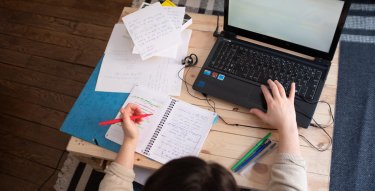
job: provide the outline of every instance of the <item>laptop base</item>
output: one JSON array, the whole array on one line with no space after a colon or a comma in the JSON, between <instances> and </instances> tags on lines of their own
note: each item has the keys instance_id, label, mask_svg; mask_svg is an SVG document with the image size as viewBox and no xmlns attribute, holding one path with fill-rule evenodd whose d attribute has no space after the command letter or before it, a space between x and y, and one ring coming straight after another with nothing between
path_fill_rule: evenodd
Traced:
<instances>
[{"instance_id":1,"label":"laptop base","mask_svg":"<svg viewBox=\"0 0 375 191\"><path fill-rule=\"evenodd\" d=\"M228 75L218 70L209 67L209 63L213 61L215 58L217 51L218 44L223 40L229 40L224 38L218 38L199 74L193 85L193 89L207 95L219 98L233 103L248 108L258 108L264 111L267 111L267 105L258 83L253 83L246 81L240 80L235 76ZM308 101L302 99L296 96L295 103L297 122L298 126L306 128L310 125L311 120L317 105L317 100L321 93L325 80L325 76L320 83L314 100ZM268 48L255 45L250 45L257 49L261 49L264 51L269 51ZM271 50L280 54L285 54L285 56L290 57L288 54ZM230 41L234 41L241 42L241 40L235 39L230 39ZM326 63L327 67L325 69L327 73L330 65ZM248 46L249 42L243 42ZM302 61L307 62L304 58Z\"/></svg>"}]
</instances>

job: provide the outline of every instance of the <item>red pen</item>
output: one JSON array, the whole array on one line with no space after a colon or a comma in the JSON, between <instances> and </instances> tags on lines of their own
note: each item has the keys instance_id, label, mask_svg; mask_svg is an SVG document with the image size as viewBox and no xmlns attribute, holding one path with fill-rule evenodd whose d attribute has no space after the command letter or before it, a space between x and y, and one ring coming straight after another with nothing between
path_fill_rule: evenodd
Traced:
<instances>
[{"instance_id":1,"label":"red pen","mask_svg":"<svg viewBox=\"0 0 375 191\"><path fill-rule=\"evenodd\" d=\"M122 118L118 118L120 119L116 119L100 122L99 125L102 126L113 124L118 123L123 121ZM131 116L130 119L132 120L139 119L150 116L151 115L153 114L141 114L143 115L139 115Z\"/></svg>"}]
</instances>

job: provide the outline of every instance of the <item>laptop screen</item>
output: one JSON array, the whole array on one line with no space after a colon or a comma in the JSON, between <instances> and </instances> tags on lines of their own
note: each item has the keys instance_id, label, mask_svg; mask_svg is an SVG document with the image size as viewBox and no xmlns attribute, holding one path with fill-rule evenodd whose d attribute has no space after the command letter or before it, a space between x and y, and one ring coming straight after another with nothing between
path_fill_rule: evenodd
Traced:
<instances>
[{"instance_id":1,"label":"laptop screen","mask_svg":"<svg viewBox=\"0 0 375 191\"><path fill-rule=\"evenodd\" d=\"M303 46L309 48L328 53L330 50L336 30L344 5L344 1L334 0L229 0L228 11L228 25L241 29L281 40Z\"/></svg>"}]
</instances>

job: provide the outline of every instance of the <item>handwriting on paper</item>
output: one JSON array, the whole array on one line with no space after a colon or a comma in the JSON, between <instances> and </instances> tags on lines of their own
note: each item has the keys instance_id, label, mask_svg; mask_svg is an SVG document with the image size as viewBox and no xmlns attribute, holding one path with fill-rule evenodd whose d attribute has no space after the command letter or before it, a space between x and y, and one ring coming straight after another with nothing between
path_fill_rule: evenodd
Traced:
<instances>
[{"instance_id":1,"label":"handwriting on paper","mask_svg":"<svg viewBox=\"0 0 375 191\"><path fill-rule=\"evenodd\" d=\"M143 60L147 59L168 48L177 44L180 39L179 30L175 27L168 17L166 12L161 5L157 2L143 9L137 11L122 18L129 33Z\"/></svg>"},{"instance_id":2,"label":"handwriting on paper","mask_svg":"<svg viewBox=\"0 0 375 191\"><path fill-rule=\"evenodd\" d=\"M163 7L163 8L166 12L167 16L172 23L175 28L179 31L181 31L182 27L182 25L185 13L185 7ZM154 55L157 56L172 58L176 58L179 45L175 45L175 46L170 47L164 51L160 52ZM139 51L136 46L134 46L133 53L134 54L139 54ZM184 41L187 41L182 37L182 44L184 44ZM189 45L184 45L187 46Z\"/></svg>"},{"instance_id":3,"label":"handwriting on paper","mask_svg":"<svg viewBox=\"0 0 375 191\"><path fill-rule=\"evenodd\" d=\"M159 160L163 163L173 159L185 156L191 155L196 156L200 150L207 135L214 119L215 115L211 112L195 107L183 102L177 102L162 129L158 139L153 146L152 150L152 154Z\"/></svg>"},{"instance_id":4,"label":"handwriting on paper","mask_svg":"<svg viewBox=\"0 0 375 191\"><path fill-rule=\"evenodd\" d=\"M153 115L139 126L140 138L139 144L137 145L136 152L143 154L152 159L162 163L165 163L171 160L185 156L197 156L212 126L213 122L217 115L214 113L182 101L179 101L156 92L149 91L149 89L144 87L136 86L132 91L124 104L133 103L139 105L144 113L153 113ZM121 144L123 140L123 134L121 126L122 125L116 124L110 127L105 137L115 142Z\"/></svg>"},{"instance_id":5,"label":"handwriting on paper","mask_svg":"<svg viewBox=\"0 0 375 191\"><path fill-rule=\"evenodd\" d=\"M131 52L132 43L130 37L126 35L126 28L121 24L116 24L113 31L103 59L95 89L96 91L113 92L122 92L129 93L134 86L135 85L142 85L147 86L153 90L161 92L165 92L169 95L178 96L180 95L182 81L178 77L177 73L181 68L180 62L175 60L166 58L154 57L144 61L137 55L133 55ZM182 69L180 73L184 73Z\"/></svg>"},{"instance_id":6,"label":"handwriting on paper","mask_svg":"<svg viewBox=\"0 0 375 191\"><path fill-rule=\"evenodd\" d=\"M148 143L149 138L155 129L162 116L164 107L168 104L169 100L168 96L155 96L148 93L148 91L144 91L144 88L136 86L132 92L126 100L122 107L124 107L130 103L138 105L141 109L142 113L153 114L153 115L143 119L142 123L138 125L140 138L140 144L137 145L137 150L141 150L144 144ZM112 124L106 134L106 138L111 140L119 144L122 144L124 139L124 133L122 129L122 123ZM120 118L121 116L120 111L115 118Z\"/></svg>"}]
</instances>

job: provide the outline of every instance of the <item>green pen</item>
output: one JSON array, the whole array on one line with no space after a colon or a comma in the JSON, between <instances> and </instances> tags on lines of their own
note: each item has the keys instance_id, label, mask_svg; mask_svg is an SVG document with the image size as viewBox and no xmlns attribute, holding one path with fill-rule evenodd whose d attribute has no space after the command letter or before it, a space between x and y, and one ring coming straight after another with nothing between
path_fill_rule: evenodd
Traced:
<instances>
[{"instance_id":1,"label":"green pen","mask_svg":"<svg viewBox=\"0 0 375 191\"><path fill-rule=\"evenodd\" d=\"M250 150L230 169L233 170L234 170L239 166L249 157L266 141L271 135L271 133L269 133L264 137Z\"/></svg>"}]
</instances>

